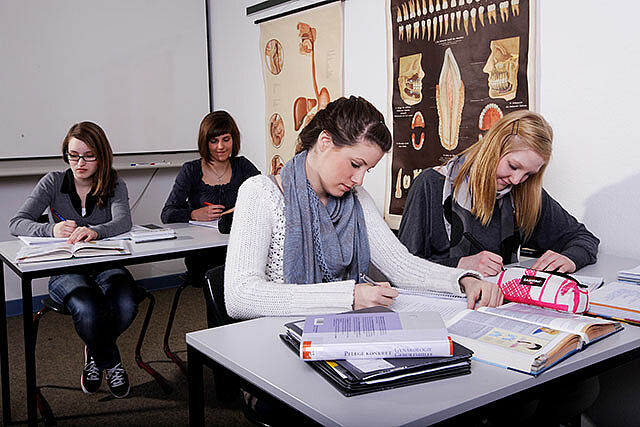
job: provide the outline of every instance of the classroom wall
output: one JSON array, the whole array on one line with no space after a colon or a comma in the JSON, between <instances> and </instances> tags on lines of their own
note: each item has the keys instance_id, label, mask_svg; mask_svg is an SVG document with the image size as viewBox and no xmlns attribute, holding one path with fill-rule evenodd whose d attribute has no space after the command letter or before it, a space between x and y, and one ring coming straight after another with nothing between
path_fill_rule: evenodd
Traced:
<instances>
[{"instance_id":1,"label":"classroom wall","mask_svg":"<svg viewBox=\"0 0 640 427\"><path fill-rule=\"evenodd\" d=\"M586 0L580 3L539 0L537 29L539 37L537 64L538 110L550 121L555 131L554 155L545 178L545 189L602 239L601 252L640 258L640 248L633 239L639 229L635 222L640 206L640 138L634 131L635 112L640 93L636 78L640 70L640 51L637 47L636 21L640 6L637 2L624 2L624 12L618 7L603 7L601 2ZM213 55L213 91L215 108L228 108L238 121L245 137L245 153L265 170L265 131L262 125L265 107L258 25L253 24L254 20L311 3L307 1L296 1L293 6L281 6L247 17L244 9L257 1L212 0ZM385 20L385 0L345 0L345 95L362 94L387 115L387 80ZM385 195L385 158L365 179L364 185L373 196L382 212Z\"/></svg>"},{"instance_id":2,"label":"classroom wall","mask_svg":"<svg viewBox=\"0 0 640 427\"><path fill-rule=\"evenodd\" d=\"M640 51L635 45L634 18L640 10L640 5L626 1L624 14L617 8L606 8L591 0L580 3L541 1L539 2L538 97L539 111L549 119L556 133L554 154L545 179L546 189L570 211L602 239L601 250L609 253L640 258L640 248L633 242L639 228L634 221L640 208L640 137L633 131L635 101L640 99L640 88L635 81L640 65ZM266 162L263 120L265 107L258 25L253 24L254 20L285 10L284 5L247 17L245 11L247 6L255 4L257 0L210 0L210 11L214 108L226 108L237 120L243 136L242 153L264 171ZM384 0L345 0L345 94L363 95L386 114L387 110L387 78ZM40 177L0 177L0 193L3 201L0 208L0 240L10 239L6 224ZM160 169L134 213L134 222L159 222L159 213L178 169ZM364 179L381 212L384 204L386 158ZM131 268L138 279L178 273L184 269L180 260ZM152 170L122 172L128 184L131 200L135 201L150 178ZM20 298L19 283L13 273L5 269L7 300ZM46 280L42 279L34 285L34 295L46 293ZM287 8L304 6L310 1L297 1Z\"/></svg>"}]
</instances>

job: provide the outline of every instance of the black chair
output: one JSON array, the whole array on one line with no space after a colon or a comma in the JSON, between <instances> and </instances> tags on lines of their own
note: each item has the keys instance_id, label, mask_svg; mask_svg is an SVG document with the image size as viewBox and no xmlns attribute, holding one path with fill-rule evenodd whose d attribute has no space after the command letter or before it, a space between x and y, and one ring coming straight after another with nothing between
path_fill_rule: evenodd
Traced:
<instances>
[{"instance_id":1,"label":"black chair","mask_svg":"<svg viewBox=\"0 0 640 427\"><path fill-rule=\"evenodd\" d=\"M136 302L139 304L147 298L149 302L145 317L140 332L135 350L135 359L139 367L149 373L160 386L165 394L172 393L172 388L162 376L142 359L141 352L142 345L149 325L150 320L155 304L155 297L145 289L138 286L136 294ZM37 333L40 320L47 312L51 311L65 315L70 315L70 313L64 305L58 303L49 297L42 299L43 308L35 314L33 318L34 334L34 352L37 339ZM44 397L41 392L40 387L37 387L36 391L37 405L46 425L55 425L55 419L50 406Z\"/></svg>"},{"instance_id":2,"label":"black chair","mask_svg":"<svg viewBox=\"0 0 640 427\"><path fill-rule=\"evenodd\" d=\"M221 265L206 272L205 281L207 287L205 295L206 301L213 314L212 319L215 324L208 326L211 327L217 327L237 322L239 321L228 316L224 298L224 270L225 266Z\"/></svg>"}]
</instances>

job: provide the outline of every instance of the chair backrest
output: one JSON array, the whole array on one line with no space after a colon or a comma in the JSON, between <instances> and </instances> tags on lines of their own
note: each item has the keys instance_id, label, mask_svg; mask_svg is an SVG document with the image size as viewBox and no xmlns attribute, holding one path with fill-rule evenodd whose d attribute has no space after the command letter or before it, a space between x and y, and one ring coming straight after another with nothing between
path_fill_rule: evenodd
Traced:
<instances>
[{"instance_id":1,"label":"chair backrest","mask_svg":"<svg viewBox=\"0 0 640 427\"><path fill-rule=\"evenodd\" d=\"M224 265L222 265L209 270L205 275L205 279L207 291L207 296L211 299L208 302L213 312L213 320L218 324L212 325L210 323L209 327L215 327L237 322L238 321L228 316L226 309L224 298Z\"/></svg>"}]
</instances>

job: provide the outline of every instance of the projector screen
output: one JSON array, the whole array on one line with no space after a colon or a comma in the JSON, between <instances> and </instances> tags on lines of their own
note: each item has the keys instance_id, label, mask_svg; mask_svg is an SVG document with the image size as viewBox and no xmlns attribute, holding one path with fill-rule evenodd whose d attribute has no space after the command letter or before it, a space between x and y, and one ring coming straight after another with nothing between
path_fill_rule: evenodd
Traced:
<instances>
[{"instance_id":1,"label":"projector screen","mask_svg":"<svg viewBox=\"0 0 640 427\"><path fill-rule=\"evenodd\" d=\"M200 121L210 110L206 0L21 0L0 2L0 98L0 159L40 159L60 155L61 141L72 124L82 121L93 121L104 129L115 153L167 153L197 149L197 134Z\"/></svg>"}]
</instances>

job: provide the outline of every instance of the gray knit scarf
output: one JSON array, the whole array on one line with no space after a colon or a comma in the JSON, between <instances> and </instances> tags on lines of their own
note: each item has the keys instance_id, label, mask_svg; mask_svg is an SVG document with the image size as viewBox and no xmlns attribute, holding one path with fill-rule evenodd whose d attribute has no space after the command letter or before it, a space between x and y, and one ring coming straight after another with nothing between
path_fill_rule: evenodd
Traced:
<instances>
[{"instance_id":1,"label":"gray knit scarf","mask_svg":"<svg viewBox=\"0 0 640 427\"><path fill-rule=\"evenodd\" d=\"M339 198L330 196L326 208L321 202L307 179L305 165L307 151L303 151L287 162L282 171L282 183L284 191L286 223L283 266L285 283L307 284L350 279L358 281L359 273L367 273L370 255L363 210L352 189Z\"/></svg>"}]
</instances>

